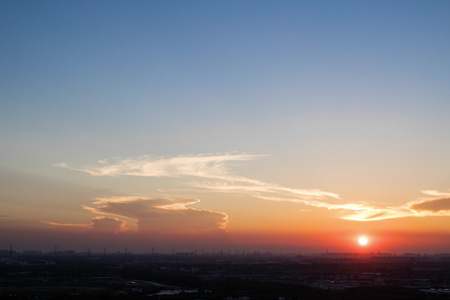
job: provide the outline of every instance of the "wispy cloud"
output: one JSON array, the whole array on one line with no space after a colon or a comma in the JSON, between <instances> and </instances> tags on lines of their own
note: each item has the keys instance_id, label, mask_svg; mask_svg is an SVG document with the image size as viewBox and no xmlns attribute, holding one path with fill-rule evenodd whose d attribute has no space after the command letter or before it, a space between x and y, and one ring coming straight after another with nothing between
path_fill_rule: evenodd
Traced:
<instances>
[{"instance_id":1,"label":"wispy cloud","mask_svg":"<svg viewBox=\"0 0 450 300\"><path fill-rule=\"evenodd\" d=\"M414 203L410 208L416 211L427 212L443 212L447 214L450 214L450 198L438 198L440 199L427 200L420 202Z\"/></svg>"},{"instance_id":2,"label":"wispy cloud","mask_svg":"<svg viewBox=\"0 0 450 300\"><path fill-rule=\"evenodd\" d=\"M43 223L54 226L68 227L77 228L81 228L88 229L92 228L92 224L79 224L63 223L47 221L41 221L41 223Z\"/></svg>"},{"instance_id":3,"label":"wispy cloud","mask_svg":"<svg viewBox=\"0 0 450 300\"><path fill-rule=\"evenodd\" d=\"M268 197L260 195L255 197L262 199L272 201L283 202L287 201L291 202L304 204L308 206L320 208L325 208L329 210L352 211L361 211L366 210L371 208L361 204L348 203L336 204L320 201L308 200L292 198L278 197Z\"/></svg>"},{"instance_id":4,"label":"wispy cloud","mask_svg":"<svg viewBox=\"0 0 450 300\"><path fill-rule=\"evenodd\" d=\"M408 217L442 216L450 216L450 198L436 198L434 199L429 199L413 201L404 205L384 208L368 208L353 214L342 217L345 219L359 221L373 221L397 218ZM440 192L427 190L422 192L428 195L440 196L449 194Z\"/></svg>"},{"instance_id":5,"label":"wispy cloud","mask_svg":"<svg viewBox=\"0 0 450 300\"><path fill-rule=\"evenodd\" d=\"M72 166L66 163L55 164L55 166L70 169L87 173L93 176L124 176L165 177L185 177L189 176L203 178L252 183L253 180L243 177L241 177L230 174L225 164L234 161L245 161L252 160L266 155L242 154L225 153L213 155L209 154L201 155L189 155L173 157L155 157L148 155L142 156L135 158L120 158L112 160L100 160L95 164L78 167Z\"/></svg>"},{"instance_id":6,"label":"wispy cloud","mask_svg":"<svg viewBox=\"0 0 450 300\"><path fill-rule=\"evenodd\" d=\"M220 192L247 193L261 192L268 193L280 193L294 195L301 197L303 199L317 199L332 198L339 199L339 195L334 193L324 191L317 189L294 189L281 186L275 184L267 183L261 181L253 180L252 184L243 185L239 185L231 184L224 182L192 182L188 184L190 185L199 188L214 190ZM290 201L288 198L286 201Z\"/></svg>"},{"instance_id":7,"label":"wispy cloud","mask_svg":"<svg viewBox=\"0 0 450 300\"><path fill-rule=\"evenodd\" d=\"M134 158L129 158L109 160L101 160L94 164L77 167L64 163L57 164L56 166L84 172L93 176L130 176L153 177L171 177L183 179L186 185L192 188L230 194L242 194L261 199L271 201L299 203L311 207L323 208L342 212L340 218L358 221L372 221L415 216L416 217L434 215L450 215L450 193L431 190L422 191L425 195L433 197L411 202L398 206L377 207L362 203L346 203L340 199L338 194L318 189L301 189L287 187L237 175L230 171L230 164L257 159L267 155L225 153L223 154L185 155L173 157L156 157L147 155ZM197 210L186 206L198 202L196 199L180 198L168 200L163 198L114 197L116 198L100 198L96 203L99 207L83 207L91 212L129 218L138 222L141 228L145 227L150 224L149 219L159 220L160 215L170 219L172 215L180 218L189 218L194 215L210 216L216 214L214 220L207 227L225 228L226 214ZM172 222L178 224L173 217Z\"/></svg>"},{"instance_id":8,"label":"wispy cloud","mask_svg":"<svg viewBox=\"0 0 450 300\"><path fill-rule=\"evenodd\" d=\"M41 222L49 225L61 227L65 227L79 229L86 229L95 231L106 232L114 232L116 233L125 231L128 229L126 225L128 223L125 221L120 219L108 217L98 216L91 220L91 224L78 224L62 223L46 221Z\"/></svg>"},{"instance_id":9,"label":"wispy cloud","mask_svg":"<svg viewBox=\"0 0 450 300\"><path fill-rule=\"evenodd\" d=\"M390 219L400 218L404 217L417 216L412 210L407 207L403 206L398 207L378 208L371 207L340 217L343 219L357 221L376 221Z\"/></svg>"},{"instance_id":10,"label":"wispy cloud","mask_svg":"<svg viewBox=\"0 0 450 300\"><path fill-rule=\"evenodd\" d=\"M423 190L422 193L423 193L430 196L444 198L450 198L450 192L441 192L434 190Z\"/></svg>"},{"instance_id":11,"label":"wispy cloud","mask_svg":"<svg viewBox=\"0 0 450 300\"><path fill-rule=\"evenodd\" d=\"M65 163L61 163L54 166L66 168L87 173L93 176L131 176L154 177L169 177L182 178L186 179L186 185L194 188L211 190L224 193L245 193L260 198L260 193L276 195L279 197L284 197L284 201L300 202L302 201L306 204L306 200L310 201L313 205L322 207L325 202L318 202L316 205L313 200L336 199L340 198L338 194L317 189L297 189L285 187L275 184L269 183L254 179L236 175L230 171L229 164L236 162L252 160L266 156L265 155L227 153L223 154L188 155L173 157L167 157L159 158L147 155L134 158L130 158L110 160L100 160L95 164L79 167L75 167Z\"/></svg>"}]
</instances>

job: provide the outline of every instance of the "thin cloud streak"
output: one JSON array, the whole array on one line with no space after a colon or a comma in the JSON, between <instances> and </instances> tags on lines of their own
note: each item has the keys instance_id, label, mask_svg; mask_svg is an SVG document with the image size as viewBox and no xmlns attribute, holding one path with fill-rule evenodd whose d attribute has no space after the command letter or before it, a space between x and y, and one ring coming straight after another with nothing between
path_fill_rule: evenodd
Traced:
<instances>
[{"instance_id":1,"label":"thin cloud streak","mask_svg":"<svg viewBox=\"0 0 450 300\"><path fill-rule=\"evenodd\" d=\"M92 219L90 224L78 224L62 223L47 221L40 221L43 223L53 226L70 228L77 229L84 229L105 232L112 232L116 233L125 231L130 228L126 227L127 222L117 218L105 217L101 216L97 216Z\"/></svg>"},{"instance_id":2,"label":"thin cloud streak","mask_svg":"<svg viewBox=\"0 0 450 300\"><path fill-rule=\"evenodd\" d=\"M365 210L359 211L357 213L341 217L342 219L356 221L378 221L382 220L400 218L404 217L419 216L411 210L405 207L381 208L374 208L372 207Z\"/></svg>"},{"instance_id":3,"label":"thin cloud streak","mask_svg":"<svg viewBox=\"0 0 450 300\"><path fill-rule=\"evenodd\" d=\"M358 221L374 221L406 217L415 217L438 216L450 216L450 198L436 198L434 199L429 199L414 201L408 203L402 206L382 208L370 208L348 216L344 216L343 219ZM424 191L422 192L428 195L438 195L440 196L448 194L435 191Z\"/></svg>"},{"instance_id":4,"label":"thin cloud streak","mask_svg":"<svg viewBox=\"0 0 450 300\"><path fill-rule=\"evenodd\" d=\"M441 192L433 190L423 190L422 193L428 195L435 197L442 197L440 198L450 197L450 193L448 192Z\"/></svg>"},{"instance_id":5,"label":"thin cloud streak","mask_svg":"<svg viewBox=\"0 0 450 300\"><path fill-rule=\"evenodd\" d=\"M325 202L317 201L305 200L292 198L274 197L267 197L260 195L255 195L255 197L266 200L270 201L283 202L288 202L301 203L312 207L325 208L331 210L354 211L360 211L370 209L369 207L366 207L361 204L355 204L351 203L343 204L333 204Z\"/></svg>"},{"instance_id":6,"label":"thin cloud streak","mask_svg":"<svg viewBox=\"0 0 450 300\"><path fill-rule=\"evenodd\" d=\"M41 221L41 223L42 223L54 226L68 227L77 228L82 228L87 229L91 228L91 224L78 224L62 223L47 221Z\"/></svg>"},{"instance_id":7,"label":"thin cloud streak","mask_svg":"<svg viewBox=\"0 0 450 300\"><path fill-rule=\"evenodd\" d=\"M188 176L241 182L254 183L254 180L229 174L226 163L233 161L246 161L256 159L267 155L237 154L224 153L226 154L212 155L181 156L169 158L156 158L149 155L142 156L135 158L130 158L110 160L100 160L94 165L79 167L74 167L66 163L55 164L55 166L83 172L87 173L93 176L131 176L154 177L183 177Z\"/></svg>"},{"instance_id":8,"label":"thin cloud streak","mask_svg":"<svg viewBox=\"0 0 450 300\"><path fill-rule=\"evenodd\" d=\"M270 201L301 203L313 207L327 208L331 210L335 209L348 210L362 210L367 208L359 204L335 204L325 201L335 200L339 200L339 195L334 193L327 192L316 189L293 189L262 182L258 182L258 185L254 185L250 186L246 185L231 185L216 183L191 183L191 185L200 188L213 190L217 192L228 193L239 193L248 195L257 198Z\"/></svg>"},{"instance_id":9,"label":"thin cloud streak","mask_svg":"<svg viewBox=\"0 0 450 300\"><path fill-rule=\"evenodd\" d=\"M293 194L307 198L314 198L318 199L327 198L327 197L332 198L339 199L339 195L334 193L322 191L317 189L294 189L288 188L273 184L263 182L255 180L253 180L255 184L253 185L233 185L221 183L216 183L210 182L202 183L194 182L188 184L194 187L213 190L220 192L238 192L242 193L249 192L257 192L278 193L282 193Z\"/></svg>"}]
</instances>

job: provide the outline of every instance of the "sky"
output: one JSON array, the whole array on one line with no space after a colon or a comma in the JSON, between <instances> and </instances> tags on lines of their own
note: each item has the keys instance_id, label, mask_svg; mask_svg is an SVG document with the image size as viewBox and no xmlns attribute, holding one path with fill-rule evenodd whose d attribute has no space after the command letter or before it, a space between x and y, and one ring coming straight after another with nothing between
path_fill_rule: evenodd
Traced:
<instances>
[{"instance_id":1,"label":"sky","mask_svg":"<svg viewBox=\"0 0 450 300\"><path fill-rule=\"evenodd\" d=\"M267 251L308 253L325 252L408 252L433 253L450 251L450 88L450 1L437 1L44 1L4 1L0 2L0 236L0 249L51 250L56 244L61 250L124 251L144 252L197 251ZM363 247L356 242L360 236L366 236L369 242Z\"/></svg>"}]
</instances>

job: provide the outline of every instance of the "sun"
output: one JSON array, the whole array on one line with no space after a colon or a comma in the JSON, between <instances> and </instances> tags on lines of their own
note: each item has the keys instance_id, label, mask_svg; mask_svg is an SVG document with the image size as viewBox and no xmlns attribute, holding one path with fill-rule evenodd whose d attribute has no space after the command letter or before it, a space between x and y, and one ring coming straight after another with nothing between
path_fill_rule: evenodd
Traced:
<instances>
[{"instance_id":1,"label":"sun","mask_svg":"<svg viewBox=\"0 0 450 300\"><path fill-rule=\"evenodd\" d=\"M358 241L358 242L361 246L365 246L368 242L368 239L367 238L363 236L364 237L360 237Z\"/></svg>"}]
</instances>

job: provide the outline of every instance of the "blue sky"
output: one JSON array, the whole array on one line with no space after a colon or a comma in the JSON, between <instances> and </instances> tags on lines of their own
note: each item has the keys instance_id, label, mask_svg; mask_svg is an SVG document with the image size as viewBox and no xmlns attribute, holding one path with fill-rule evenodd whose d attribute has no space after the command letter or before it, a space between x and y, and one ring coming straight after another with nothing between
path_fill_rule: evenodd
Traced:
<instances>
[{"instance_id":1,"label":"blue sky","mask_svg":"<svg viewBox=\"0 0 450 300\"><path fill-rule=\"evenodd\" d=\"M450 1L81 1L1 1L0 6L0 82L0 137L2 141L0 167L5 172L13 172L105 189L119 185L122 193L148 193L149 189L141 177L120 183L75 172L100 160L113 160L119 158L196 156L227 153L231 155L265 155L241 164L236 162L228 167L242 176L293 188L316 189L338 194L347 202L370 203L380 206L398 205L422 198L422 190L445 191L449 189L450 167L450 140L448 136L450 108L450 38ZM210 209L217 208L218 199L201 203ZM168 181L148 183L155 192L158 184L169 187ZM63 161L72 169L54 167ZM199 196L198 192L190 190L190 195Z\"/></svg>"},{"instance_id":2,"label":"blue sky","mask_svg":"<svg viewBox=\"0 0 450 300\"><path fill-rule=\"evenodd\" d=\"M6 1L2 3L2 80L4 84L2 98L9 112L5 121L25 134L28 126L61 134L95 129L103 134L115 131L120 134L147 131L159 126L166 128L176 122L189 124L195 130L207 124L220 128L235 124L246 126L256 123L263 126L267 121L275 123L312 114L405 114L413 116L447 110L446 86L449 78L447 53L449 49L447 12L450 6L444 1L425 2L419 1L381 1L360 3L356 1L288 2L264 2L148 1L128 3L42 1L38 2Z\"/></svg>"}]
</instances>

